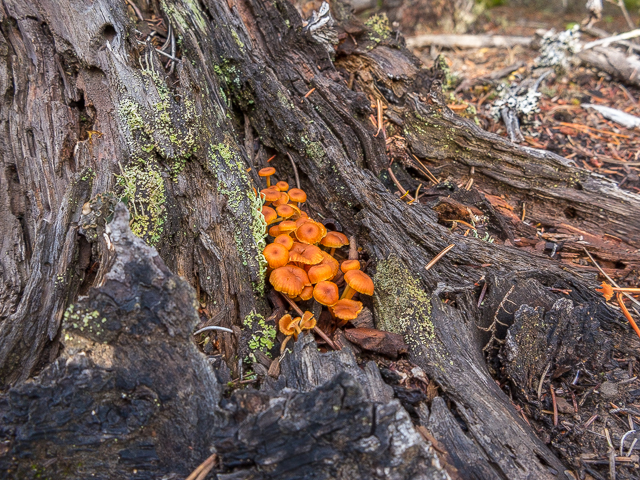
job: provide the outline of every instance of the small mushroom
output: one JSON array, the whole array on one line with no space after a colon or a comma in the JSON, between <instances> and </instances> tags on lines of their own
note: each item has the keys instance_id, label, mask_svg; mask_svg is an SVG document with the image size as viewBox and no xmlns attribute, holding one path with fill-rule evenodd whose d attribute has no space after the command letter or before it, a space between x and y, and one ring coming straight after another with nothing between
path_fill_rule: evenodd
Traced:
<instances>
[{"instance_id":1,"label":"small mushroom","mask_svg":"<svg viewBox=\"0 0 640 480\"><path fill-rule=\"evenodd\" d=\"M258 175L261 177L266 177L267 187L271 187L270 178L276 172L275 168L271 167L266 167L260 170L259 169Z\"/></svg>"},{"instance_id":2,"label":"small mushroom","mask_svg":"<svg viewBox=\"0 0 640 480\"><path fill-rule=\"evenodd\" d=\"M325 246L331 249L330 251L330 255L334 255L336 249L344 246L349 244L349 239L343 234L339 232L332 231L327 233L324 238L320 241L321 245Z\"/></svg>"},{"instance_id":3,"label":"small mushroom","mask_svg":"<svg viewBox=\"0 0 640 480\"><path fill-rule=\"evenodd\" d=\"M263 206L262 209L262 213L264 217L267 224L268 225L277 221L278 215L274 209L268 206Z\"/></svg>"},{"instance_id":4,"label":"small mushroom","mask_svg":"<svg viewBox=\"0 0 640 480\"><path fill-rule=\"evenodd\" d=\"M281 332L288 337L292 336L296 339L301 330L299 326L300 321L301 317L292 318L290 314L287 314L279 319L278 325Z\"/></svg>"},{"instance_id":5,"label":"small mushroom","mask_svg":"<svg viewBox=\"0 0 640 480\"><path fill-rule=\"evenodd\" d=\"M373 295L374 287L372 279L366 274L360 270L349 270L344 274L344 278L347 285L344 290L341 299L351 299L356 292L358 292L367 295Z\"/></svg>"},{"instance_id":6,"label":"small mushroom","mask_svg":"<svg viewBox=\"0 0 640 480\"><path fill-rule=\"evenodd\" d=\"M289 202L289 198L288 194L284 192L280 192L280 196L279 199L274 202L274 205L285 205Z\"/></svg>"},{"instance_id":7,"label":"small mushroom","mask_svg":"<svg viewBox=\"0 0 640 480\"><path fill-rule=\"evenodd\" d=\"M339 293L337 285L335 283L326 281L318 282L314 288L313 296L316 301L321 304L326 306L330 306L334 305L338 302L339 298Z\"/></svg>"},{"instance_id":8,"label":"small mushroom","mask_svg":"<svg viewBox=\"0 0 640 480\"><path fill-rule=\"evenodd\" d=\"M326 264L330 266L332 270L333 276L332 278L335 277L338 272L340 266L337 260L326 252L321 250L323 256L323 260L319 263L321 265Z\"/></svg>"},{"instance_id":9,"label":"small mushroom","mask_svg":"<svg viewBox=\"0 0 640 480\"><path fill-rule=\"evenodd\" d=\"M306 311L305 311L299 323L299 326L301 330L312 330L316 325L316 320L312 312Z\"/></svg>"},{"instance_id":10,"label":"small mushroom","mask_svg":"<svg viewBox=\"0 0 640 480\"><path fill-rule=\"evenodd\" d=\"M323 237L323 230L317 222L311 221L304 223L297 228L295 234L299 241L302 243L316 245Z\"/></svg>"},{"instance_id":11,"label":"small mushroom","mask_svg":"<svg viewBox=\"0 0 640 480\"><path fill-rule=\"evenodd\" d=\"M297 212L292 208L293 207L287 204L281 204L276 207L277 216L278 215L285 219L289 218Z\"/></svg>"},{"instance_id":12,"label":"small mushroom","mask_svg":"<svg viewBox=\"0 0 640 480\"><path fill-rule=\"evenodd\" d=\"M334 276L331 265L327 264L320 264L312 266L307 272L309 279L312 284L315 284L319 282L332 279Z\"/></svg>"},{"instance_id":13,"label":"small mushroom","mask_svg":"<svg viewBox=\"0 0 640 480\"><path fill-rule=\"evenodd\" d=\"M288 220L284 220L286 221L282 221L279 225L280 229L280 233L288 233L292 232L296 230L296 226L295 222Z\"/></svg>"},{"instance_id":14,"label":"small mushroom","mask_svg":"<svg viewBox=\"0 0 640 480\"><path fill-rule=\"evenodd\" d=\"M351 270L360 270L361 266L359 261L357 260L347 260L343 261L340 267L341 271L344 273Z\"/></svg>"},{"instance_id":15,"label":"small mushroom","mask_svg":"<svg viewBox=\"0 0 640 480\"><path fill-rule=\"evenodd\" d=\"M264 198L265 202L270 203L277 201L280 197L281 192L275 189L269 188L265 188L267 189L262 189L260 192L263 197L264 195Z\"/></svg>"},{"instance_id":16,"label":"small mushroom","mask_svg":"<svg viewBox=\"0 0 640 480\"><path fill-rule=\"evenodd\" d=\"M278 181L275 186L278 190L282 192L286 192L289 188L289 184L288 183L283 181Z\"/></svg>"},{"instance_id":17,"label":"small mushroom","mask_svg":"<svg viewBox=\"0 0 640 480\"><path fill-rule=\"evenodd\" d=\"M314 245L309 245L296 242L295 241L289 253L289 261L305 265L315 265L319 263L323 260L322 250L318 247Z\"/></svg>"},{"instance_id":18,"label":"small mushroom","mask_svg":"<svg viewBox=\"0 0 640 480\"><path fill-rule=\"evenodd\" d=\"M294 297L300 295L305 286L311 285L306 272L302 269L293 265L288 265L274 269L270 274L269 281L273 286L275 290Z\"/></svg>"},{"instance_id":19,"label":"small mushroom","mask_svg":"<svg viewBox=\"0 0 640 480\"><path fill-rule=\"evenodd\" d=\"M307 197L306 193L302 190L297 188L293 188L288 191L289 199L293 202L299 203L298 204L298 207L300 206L299 204L302 203L306 202L307 198Z\"/></svg>"},{"instance_id":20,"label":"small mushroom","mask_svg":"<svg viewBox=\"0 0 640 480\"><path fill-rule=\"evenodd\" d=\"M285 246L279 243L273 243L266 246L263 252L263 254L269 266L269 268L273 269L285 266L289 260L289 252Z\"/></svg>"},{"instance_id":21,"label":"small mushroom","mask_svg":"<svg viewBox=\"0 0 640 480\"><path fill-rule=\"evenodd\" d=\"M275 237L274 243L277 243L283 245L287 250L291 250L293 246L294 242L292 238L289 234L280 234Z\"/></svg>"},{"instance_id":22,"label":"small mushroom","mask_svg":"<svg viewBox=\"0 0 640 480\"><path fill-rule=\"evenodd\" d=\"M299 299L301 301L306 301L312 298L313 294L313 286L305 286L303 290L297 298L295 299Z\"/></svg>"},{"instance_id":23,"label":"small mushroom","mask_svg":"<svg viewBox=\"0 0 640 480\"><path fill-rule=\"evenodd\" d=\"M353 320L358 317L363 308L363 303L349 299L340 299L334 306L330 308L331 312L336 318L340 319L340 322L338 323L338 327L345 325L348 321Z\"/></svg>"}]
</instances>

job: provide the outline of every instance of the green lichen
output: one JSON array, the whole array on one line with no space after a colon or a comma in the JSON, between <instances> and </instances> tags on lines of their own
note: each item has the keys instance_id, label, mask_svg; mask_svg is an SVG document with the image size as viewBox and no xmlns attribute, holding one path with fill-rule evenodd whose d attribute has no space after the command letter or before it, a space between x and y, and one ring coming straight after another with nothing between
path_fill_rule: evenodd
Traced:
<instances>
[{"instance_id":1,"label":"green lichen","mask_svg":"<svg viewBox=\"0 0 640 480\"><path fill-rule=\"evenodd\" d=\"M239 37L232 25L230 28L231 32L231 33L237 45L242 49L244 49L244 44Z\"/></svg>"},{"instance_id":2,"label":"green lichen","mask_svg":"<svg viewBox=\"0 0 640 480\"><path fill-rule=\"evenodd\" d=\"M160 239L166 218L165 199L165 189L164 180L155 162L147 163L140 160L130 162L120 175L116 175L119 184L123 189L122 199L126 202L131 214L130 228L134 234L144 239L149 245L155 245Z\"/></svg>"},{"instance_id":3,"label":"green lichen","mask_svg":"<svg viewBox=\"0 0 640 480\"><path fill-rule=\"evenodd\" d=\"M382 261L377 264L374 280L375 289L374 294L374 306L379 329L403 335L405 342L415 351L420 351L421 347L430 343L435 337L434 328L431 318L431 303L429 297L423 288L419 279L414 277L403 262L393 254L389 259Z\"/></svg>"},{"instance_id":4,"label":"green lichen","mask_svg":"<svg viewBox=\"0 0 640 480\"><path fill-rule=\"evenodd\" d=\"M65 329L74 329L83 332L91 333L99 336L104 332L103 325L107 319L103 317L98 310L88 311L80 310L76 310L75 306L71 304L64 313L63 318L63 324ZM68 340L69 335L67 332L65 340Z\"/></svg>"},{"instance_id":5,"label":"green lichen","mask_svg":"<svg viewBox=\"0 0 640 480\"><path fill-rule=\"evenodd\" d=\"M385 13L374 15L367 20L365 24L370 30L369 35L369 39L374 41L377 43L382 41L386 39L390 36L391 30L388 18Z\"/></svg>"},{"instance_id":6,"label":"green lichen","mask_svg":"<svg viewBox=\"0 0 640 480\"><path fill-rule=\"evenodd\" d=\"M277 331L275 327L266 323L265 318L261 315L253 311L247 315L243 321L243 325L247 328L254 331L248 343L249 348L252 352L258 350L264 353L265 355L270 356L270 351L273 347Z\"/></svg>"},{"instance_id":7,"label":"green lichen","mask_svg":"<svg viewBox=\"0 0 640 480\"><path fill-rule=\"evenodd\" d=\"M312 141L308 140L306 136L302 136L301 140L305 147L305 152L308 157L313 160L316 165L320 168L324 167L324 163L325 152L323 147L321 143L317 141Z\"/></svg>"}]
</instances>

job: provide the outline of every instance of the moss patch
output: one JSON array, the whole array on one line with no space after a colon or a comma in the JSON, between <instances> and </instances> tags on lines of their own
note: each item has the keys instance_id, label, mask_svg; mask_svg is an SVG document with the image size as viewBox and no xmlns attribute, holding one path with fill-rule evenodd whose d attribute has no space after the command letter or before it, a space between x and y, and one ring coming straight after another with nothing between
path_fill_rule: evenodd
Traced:
<instances>
[{"instance_id":1,"label":"moss patch","mask_svg":"<svg viewBox=\"0 0 640 480\"><path fill-rule=\"evenodd\" d=\"M374 306L379 329L403 335L405 342L415 351L419 351L421 346L429 344L435 337L434 328L431 318L431 303L428 295L423 288L419 279L415 278L401 260L393 254L389 259L379 262L374 279Z\"/></svg>"},{"instance_id":2,"label":"moss patch","mask_svg":"<svg viewBox=\"0 0 640 480\"><path fill-rule=\"evenodd\" d=\"M265 318L261 315L252 311L243 321L243 325L254 332L248 342L248 346L251 351L259 350L270 357L270 351L273 347L277 331L275 327L266 323Z\"/></svg>"},{"instance_id":3,"label":"moss patch","mask_svg":"<svg viewBox=\"0 0 640 480\"><path fill-rule=\"evenodd\" d=\"M376 42L380 42L386 39L390 36L391 30L389 25L389 21L385 13L374 15L367 20L365 24L370 30L369 35L369 39Z\"/></svg>"}]
</instances>

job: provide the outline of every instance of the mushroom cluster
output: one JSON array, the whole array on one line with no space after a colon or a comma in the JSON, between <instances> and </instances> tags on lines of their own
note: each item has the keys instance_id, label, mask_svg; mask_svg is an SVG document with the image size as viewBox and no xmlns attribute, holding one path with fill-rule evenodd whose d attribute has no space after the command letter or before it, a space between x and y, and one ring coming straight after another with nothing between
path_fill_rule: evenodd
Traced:
<instances>
[{"instance_id":1,"label":"mushroom cluster","mask_svg":"<svg viewBox=\"0 0 640 480\"><path fill-rule=\"evenodd\" d=\"M355 294L373 295L374 287L372 279L361 270L359 260L344 260L340 262L335 256L337 250L350 244L348 238L340 232L330 231L321 223L312 219L300 207L307 199L305 192L297 188L290 188L287 182L272 183L271 178L275 173L273 166L259 170L259 175L266 178L267 188L261 190L260 194L264 201L262 212L267 224L268 236L274 240L262 251L268 264L269 281L275 290L286 296L293 302L314 300L328 309L337 327L341 327L358 316L363 307L361 302L353 299ZM307 311L302 315L293 319L288 313L279 320L279 330L287 336L296 338L301 331L315 329L317 320ZM346 286L341 294L336 281L342 275Z\"/></svg>"}]
</instances>

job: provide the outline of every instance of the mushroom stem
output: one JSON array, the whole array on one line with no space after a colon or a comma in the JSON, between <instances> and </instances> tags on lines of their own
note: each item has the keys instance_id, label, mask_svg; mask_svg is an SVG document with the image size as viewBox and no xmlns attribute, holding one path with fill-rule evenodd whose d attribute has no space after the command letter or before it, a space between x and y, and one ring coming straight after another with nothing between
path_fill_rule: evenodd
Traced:
<instances>
[{"instance_id":1,"label":"mushroom stem","mask_svg":"<svg viewBox=\"0 0 640 480\"><path fill-rule=\"evenodd\" d=\"M280 355L282 355L284 353L286 346L288 342L291 338L292 336L290 335L288 336L286 336L281 345L280 350Z\"/></svg>"},{"instance_id":2,"label":"mushroom stem","mask_svg":"<svg viewBox=\"0 0 640 480\"><path fill-rule=\"evenodd\" d=\"M341 297L341 299L352 299L356 292L356 290L352 288L347 284L347 285L345 288Z\"/></svg>"},{"instance_id":3,"label":"mushroom stem","mask_svg":"<svg viewBox=\"0 0 640 480\"><path fill-rule=\"evenodd\" d=\"M330 253L331 256L335 256L334 255L336 248L331 248Z\"/></svg>"},{"instance_id":4,"label":"mushroom stem","mask_svg":"<svg viewBox=\"0 0 640 480\"><path fill-rule=\"evenodd\" d=\"M267 188L271 187L271 183L270 180L271 176L267 176L266 178Z\"/></svg>"}]
</instances>

